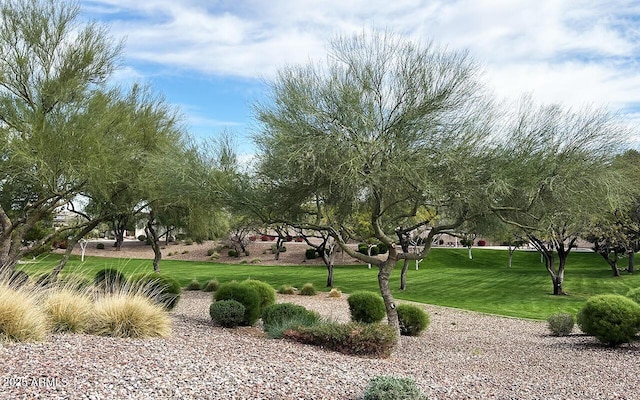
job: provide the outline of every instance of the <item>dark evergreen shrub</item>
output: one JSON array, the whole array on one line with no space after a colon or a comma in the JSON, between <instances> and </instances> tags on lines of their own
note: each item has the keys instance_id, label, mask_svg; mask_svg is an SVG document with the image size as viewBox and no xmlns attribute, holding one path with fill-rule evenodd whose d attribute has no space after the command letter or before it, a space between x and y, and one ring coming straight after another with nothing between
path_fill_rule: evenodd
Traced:
<instances>
[{"instance_id":1,"label":"dark evergreen shrub","mask_svg":"<svg viewBox=\"0 0 640 400\"><path fill-rule=\"evenodd\" d=\"M427 328L430 322L429 315L419 306L407 304L402 304L397 306L397 310L399 321L401 335L408 336L418 336Z\"/></svg>"},{"instance_id":2,"label":"dark evergreen shrub","mask_svg":"<svg viewBox=\"0 0 640 400\"><path fill-rule=\"evenodd\" d=\"M385 254L388 252L388 248L386 244L382 242L380 242L376 245L378 252L378 254Z\"/></svg>"},{"instance_id":3,"label":"dark evergreen shrub","mask_svg":"<svg viewBox=\"0 0 640 400\"><path fill-rule=\"evenodd\" d=\"M141 234L141 236L140 234L137 238L138 240L143 242L147 240L147 239L146 235Z\"/></svg>"},{"instance_id":4,"label":"dark evergreen shrub","mask_svg":"<svg viewBox=\"0 0 640 400\"><path fill-rule=\"evenodd\" d=\"M96 244L96 249L100 249L101 250L105 248L105 247L104 243L100 242Z\"/></svg>"},{"instance_id":5,"label":"dark evergreen shrub","mask_svg":"<svg viewBox=\"0 0 640 400\"><path fill-rule=\"evenodd\" d=\"M307 283L301 288L300 293L300 295L309 296L313 296L317 294L317 291L312 283Z\"/></svg>"},{"instance_id":6,"label":"dark evergreen shrub","mask_svg":"<svg viewBox=\"0 0 640 400\"><path fill-rule=\"evenodd\" d=\"M116 269L112 268L106 268L98 271L94 277L94 285L101 290L109 292L113 292L120 289L126 281L125 275Z\"/></svg>"},{"instance_id":7,"label":"dark evergreen shrub","mask_svg":"<svg viewBox=\"0 0 640 400\"><path fill-rule=\"evenodd\" d=\"M207 250L207 256L211 257L213 254L217 253L216 249L215 248L211 248Z\"/></svg>"},{"instance_id":8,"label":"dark evergreen shrub","mask_svg":"<svg viewBox=\"0 0 640 400\"><path fill-rule=\"evenodd\" d=\"M272 286L264 282L257 280L253 280L249 279L251 280L246 280L242 283L254 288L260 296L260 314L269 306L275 304L276 300L276 293Z\"/></svg>"},{"instance_id":9,"label":"dark evergreen shrub","mask_svg":"<svg viewBox=\"0 0 640 400\"><path fill-rule=\"evenodd\" d=\"M231 257L238 257L239 255L237 251L232 249L228 251L228 256Z\"/></svg>"},{"instance_id":10,"label":"dark evergreen shrub","mask_svg":"<svg viewBox=\"0 0 640 400\"><path fill-rule=\"evenodd\" d=\"M358 246L358 251L359 253L367 255L368 254L368 250L369 246L365 243L359 243Z\"/></svg>"},{"instance_id":11,"label":"dark evergreen shrub","mask_svg":"<svg viewBox=\"0 0 640 400\"><path fill-rule=\"evenodd\" d=\"M256 289L248 285L236 282L228 282L230 283L221 284L214 295L215 301L228 300L235 300L241 303L245 308L244 319L243 317L242 325L253 326L260 317L260 306L261 302L260 295Z\"/></svg>"},{"instance_id":12,"label":"dark evergreen shrub","mask_svg":"<svg viewBox=\"0 0 640 400\"><path fill-rule=\"evenodd\" d=\"M308 248L305 252L305 258L308 259L313 259L317 258L317 253L316 249L312 248Z\"/></svg>"},{"instance_id":13,"label":"dark evergreen shrub","mask_svg":"<svg viewBox=\"0 0 640 400\"><path fill-rule=\"evenodd\" d=\"M405 400L420 400L425 399L421 394L419 388L414 380L406 378L400 378L389 376L376 376L370 380L365 392L363 400L396 400L400 399Z\"/></svg>"},{"instance_id":14,"label":"dark evergreen shrub","mask_svg":"<svg viewBox=\"0 0 640 400\"><path fill-rule=\"evenodd\" d=\"M180 298L182 289L180 283L175 279L169 276L151 272L152 273L143 273L134 275L129 279L132 288L146 295L157 304L168 310L172 310L177 304Z\"/></svg>"},{"instance_id":15,"label":"dark evergreen shrub","mask_svg":"<svg viewBox=\"0 0 640 400\"><path fill-rule=\"evenodd\" d=\"M577 322L581 330L588 335L594 336L601 342L609 346L615 346L625 343L631 342L635 337L640 325L640 306L632 300L624 296L608 294L590 297L577 316Z\"/></svg>"},{"instance_id":16,"label":"dark evergreen shrub","mask_svg":"<svg viewBox=\"0 0 640 400\"><path fill-rule=\"evenodd\" d=\"M572 314L564 313L557 313L549 316L547 320L549 329L554 336L564 336L569 335L572 331L574 326L574 322L575 318Z\"/></svg>"},{"instance_id":17,"label":"dark evergreen shrub","mask_svg":"<svg viewBox=\"0 0 640 400\"><path fill-rule=\"evenodd\" d=\"M371 256L375 256L379 254L379 250L377 246L371 246L369 252Z\"/></svg>"},{"instance_id":18,"label":"dark evergreen shrub","mask_svg":"<svg viewBox=\"0 0 640 400\"><path fill-rule=\"evenodd\" d=\"M244 321L245 308L243 304L235 300L223 300L219 301L216 301L210 305L209 312L213 322L223 327L233 328L238 326Z\"/></svg>"},{"instance_id":19,"label":"dark evergreen shrub","mask_svg":"<svg viewBox=\"0 0 640 400\"><path fill-rule=\"evenodd\" d=\"M371 323L376 323L381 321L386 314L386 309L382 297L377 293L366 291L356 291L349 296L348 301L350 311L352 320L356 322Z\"/></svg>"}]
</instances>

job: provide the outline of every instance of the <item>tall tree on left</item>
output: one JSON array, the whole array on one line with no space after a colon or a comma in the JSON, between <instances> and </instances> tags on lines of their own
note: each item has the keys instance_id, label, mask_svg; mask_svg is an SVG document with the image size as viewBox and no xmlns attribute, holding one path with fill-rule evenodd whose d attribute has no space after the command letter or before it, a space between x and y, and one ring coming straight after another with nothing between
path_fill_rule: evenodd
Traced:
<instances>
[{"instance_id":1,"label":"tall tree on left","mask_svg":"<svg viewBox=\"0 0 640 400\"><path fill-rule=\"evenodd\" d=\"M50 236L28 244L23 240L37 222L53 213L60 207L72 201L88 183L108 176L116 167L117 152L106 151L114 142L98 128L104 125L100 118L104 115L90 113L88 104L98 96L109 94L104 85L116 67L123 43L113 40L105 27L94 23L82 24L78 21L79 3L54 0L6 0L0 5L0 270L12 269L20 258L33 247L47 241Z\"/></svg>"}]
</instances>

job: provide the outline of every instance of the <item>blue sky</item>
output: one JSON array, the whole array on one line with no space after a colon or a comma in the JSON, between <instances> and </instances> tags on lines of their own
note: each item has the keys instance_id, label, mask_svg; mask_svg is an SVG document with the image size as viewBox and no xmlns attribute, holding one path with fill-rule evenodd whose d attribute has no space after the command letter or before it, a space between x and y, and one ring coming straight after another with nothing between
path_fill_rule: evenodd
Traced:
<instances>
[{"instance_id":1,"label":"blue sky","mask_svg":"<svg viewBox=\"0 0 640 400\"><path fill-rule=\"evenodd\" d=\"M603 106L619 112L635 128L640 127L640 2L636 0L598 1L576 0L314 0L80 0L83 18L109 24L111 36L126 39L123 67L114 78L125 84L135 82L148 83L182 111L188 131L199 137L215 136L226 129L235 134L239 153L250 154L251 104L266 95L264 81L272 77L280 66L325 59L327 39L338 34L358 32L370 28L388 29L417 41L433 40L454 49L467 49L484 67L486 84L499 98L514 99L527 92L540 102L553 102L576 108L586 105Z\"/></svg>"}]
</instances>

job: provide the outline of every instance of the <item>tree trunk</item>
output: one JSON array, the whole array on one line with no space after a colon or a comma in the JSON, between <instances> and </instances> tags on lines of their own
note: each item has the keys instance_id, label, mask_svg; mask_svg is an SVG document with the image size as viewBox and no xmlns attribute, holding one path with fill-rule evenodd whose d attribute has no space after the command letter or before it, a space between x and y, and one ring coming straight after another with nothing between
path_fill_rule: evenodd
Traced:
<instances>
[{"instance_id":1,"label":"tree trunk","mask_svg":"<svg viewBox=\"0 0 640 400\"><path fill-rule=\"evenodd\" d=\"M468 248L468 256L471 261L473 259L472 254L472 248L470 245Z\"/></svg>"},{"instance_id":2,"label":"tree trunk","mask_svg":"<svg viewBox=\"0 0 640 400\"><path fill-rule=\"evenodd\" d=\"M634 261L635 251L634 253L633 251L629 253L628 265L628 269L627 270L629 274L634 273Z\"/></svg>"},{"instance_id":3,"label":"tree trunk","mask_svg":"<svg viewBox=\"0 0 640 400\"><path fill-rule=\"evenodd\" d=\"M406 276L410 262L410 260L406 259L405 258L401 272L400 286L400 290L406 290Z\"/></svg>"},{"instance_id":4,"label":"tree trunk","mask_svg":"<svg viewBox=\"0 0 640 400\"><path fill-rule=\"evenodd\" d=\"M564 273L568 252L569 251L565 252L558 249L559 263L558 270L554 280L554 295L567 295L563 290Z\"/></svg>"},{"instance_id":5,"label":"tree trunk","mask_svg":"<svg viewBox=\"0 0 640 400\"><path fill-rule=\"evenodd\" d=\"M390 257L386 261L379 265L378 281L380 290L385 304L387 315L388 324L395 330L397 335L396 340L396 345L399 345L400 341L400 328L396 306L389 285L389 279L396 261L395 259Z\"/></svg>"},{"instance_id":6,"label":"tree trunk","mask_svg":"<svg viewBox=\"0 0 640 400\"><path fill-rule=\"evenodd\" d=\"M159 267L162 256L159 242L159 238L158 234L153 225L155 219L155 215L152 209L149 214L149 218L146 223L145 230L147 237L150 241L154 254L153 266L154 272L159 273L161 268Z\"/></svg>"},{"instance_id":7,"label":"tree trunk","mask_svg":"<svg viewBox=\"0 0 640 400\"><path fill-rule=\"evenodd\" d=\"M508 246L508 267L511 268L512 266L512 261L513 255L515 251L515 247L512 247L510 243Z\"/></svg>"},{"instance_id":8,"label":"tree trunk","mask_svg":"<svg viewBox=\"0 0 640 400\"><path fill-rule=\"evenodd\" d=\"M606 250L598 251L598 254L600 254L604 260L605 260L612 270L614 278L615 277L619 277L620 275L619 268L618 270L617 263L617 254L616 257L612 259L610 256L610 253L607 248Z\"/></svg>"},{"instance_id":9,"label":"tree trunk","mask_svg":"<svg viewBox=\"0 0 640 400\"><path fill-rule=\"evenodd\" d=\"M320 246L318 250L327 268L328 275L327 276L327 287L333 287L334 283L334 270L335 252L335 248L333 247L330 248L329 254L327 254L326 247Z\"/></svg>"},{"instance_id":10,"label":"tree trunk","mask_svg":"<svg viewBox=\"0 0 640 400\"><path fill-rule=\"evenodd\" d=\"M50 279L55 280L59 274L66 265L69 259L73 249L80 239L84 237L102 222L102 220L96 220L89 223L77 234L71 237L67 244L67 248L63 256L59 262L53 270Z\"/></svg>"}]
</instances>

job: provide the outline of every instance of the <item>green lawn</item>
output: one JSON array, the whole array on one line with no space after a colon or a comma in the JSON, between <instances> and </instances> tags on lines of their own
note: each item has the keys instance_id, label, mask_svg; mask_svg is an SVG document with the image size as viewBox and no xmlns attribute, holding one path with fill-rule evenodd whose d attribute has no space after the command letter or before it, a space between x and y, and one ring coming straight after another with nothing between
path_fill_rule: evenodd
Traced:
<instances>
[{"instance_id":1,"label":"green lawn","mask_svg":"<svg viewBox=\"0 0 640 400\"><path fill-rule=\"evenodd\" d=\"M468 260L466 249L439 249L434 249L416 272L414 264L409 268L406 291L398 291L400 268L396 267L392 276L391 284L395 298L510 316L539 319L546 319L549 314L562 311L575 313L589 296L602 293L613 293L624 294L630 288L640 286L640 273L614 278L606 263L595 253L575 253L570 254L565 277L565 290L569 296L553 296L551 281L537 253L521 251L516 252L512 268L507 268L507 251L484 249L473 249L474 260ZM308 282L323 290L326 280L326 268L322 266L279 266L226 264L164 260L161 264L162 272L177 278L185 286L194 278L202 282L215 278L221 282L251 278L263 280L276 287L282 284L288 284L299 287ZM115 267L127 274L152 270L151 260L87 257L83 264L78 257L72 257L63 273L80 272L92 277L100 268ZM362 289L377 291L377 270L361 266L338 266L335 270L335 286L347 293ZM54 255L47 255L32 263L23 265L23 269L30 274L48 272L61 257Z\"/></svg>"}]
</instances>

